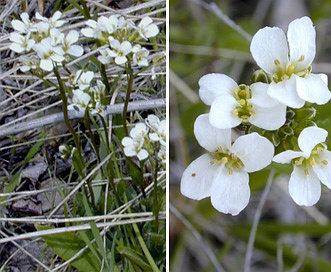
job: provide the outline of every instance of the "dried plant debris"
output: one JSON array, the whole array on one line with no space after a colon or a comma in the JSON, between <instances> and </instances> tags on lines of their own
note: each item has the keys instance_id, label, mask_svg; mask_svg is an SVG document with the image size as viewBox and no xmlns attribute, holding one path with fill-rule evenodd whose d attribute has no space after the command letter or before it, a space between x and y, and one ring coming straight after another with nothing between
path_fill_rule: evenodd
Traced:
<instances>
[{"instance_id":1,"label":"dried plant debris","mask_svg":"<svg viewBox=\"0 0 331 272\"><path fill-rule=\"evenodd\" d=\"M165 271L165 176L166 170L165 159L166 134L165 129L166 57L165 1L151 1L142 3L134 1L14 1L0 6L1 29L0 64L0 219L2 223L0 234L1 257L0 271L152 271ZM136 133L134 142L129 148L125 139L132 137L131 130L143 123L147 127L145 138ZM147 151L143 158L135 156L132 152L141 148Z\"/></svg>"}]
</instances>

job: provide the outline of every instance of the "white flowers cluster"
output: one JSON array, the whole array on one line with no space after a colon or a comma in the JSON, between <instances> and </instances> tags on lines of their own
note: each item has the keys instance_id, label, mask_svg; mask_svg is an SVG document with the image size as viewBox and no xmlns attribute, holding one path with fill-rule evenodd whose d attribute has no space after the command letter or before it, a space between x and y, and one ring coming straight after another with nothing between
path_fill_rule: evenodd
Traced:
<instances>
[{"instance_id":1,"label":"white flowers cluster","mask_svg":"<svg viewBox=\"0 0 331 272\"><path fill-rule=\"evenodd\" d=\"M28 56L26 54L19 59L22 63L20 70L24 72L31 70L40 68L44 71L48 72L52 71L55 65L61 65L63 61L65 61L67 56L80 57L83 53L83 49L80 45L75 45L79 38L79 33L75 30L71 30L67 33L64 33L58 28L64 25L66 21L60 19L62 12L56 11L50 19L42 16L37 12L35 16L36 22L30 20L28 14L24 12L20 16L22 20L13 20L12 25L15 31L10 34L10 40L12 43L9 48L17 53L29 53L34 52L34 54Z\"/></svg>"},{"instance_id":2,"label":"white flowers cluster","mask_svg":"<svg viewBox=\"0 0 331 272\"><path fill-rule=\"evenodd\" d=\"M90 71L86 71L78 70L76 73L72 83L69 87L70 93L68 94L72 96L68 99L69 104L68 109L71 110L75 110L79 112L85 112L86 109L90 110L91 114L96 114L94 113L102 114L104 110L104 105L103 107L102 100L105 95L105 86L101 80L97 80L95 85L94 83L94 72Z\"/></svg>"},{"instance_id":3,"label":"white flowers cluster","mask_svg":"<svg viewBox=\"0 0 331 272\"><path fill-rule=\"evenodd\" d=\"M331 189L331 155L326 145L327 132L311 121L317 112L310 103L326 104L331 97L327 84L327 76L323 74L313 74L311 65L316 53L315 44L316 33L310 18L302 17L291 22L288 27L287 38L282 30L276 27L266 27L258 31L253 37L250 48L253 57L262 70L255 72L251 86L239 85L231 78L222 74L209 74L202 77L199 82L199 95L204 103L211 106L209 114L200 115L195 122L194 133L200 145L209 152L191 163L184 172L181 181L181 193L192 199L198 200L210 196L212 205L221 212L236 215L247 206L250 197L249 178L248 173L263 169L273 161L279 163L291 163L294 169L289 182L289 193L297 204L308 206L315 204L321 196L321 182ZM237 137L232 144L231 133L232 128L242 130L244 135Z\"/></svg>"},{"instance_id":4,"label":"white flowers cluster","mask_svg":"<svg viewBox=\"0 0 331 272\"><path fill-rule=\"evenodd\" d=\"M146 160L149 156L156 155L160 162L165 166L166 158L166 119L161 120L155 115L148 115L148 116L144 123L137 123L134 128L130 132L130 137L124 137L122 140L122 144L124 148L124 152L126 156L131 157L137 157L139 161Z\"/></svg>"},{"instance_id":5,"label":"white flowers cluster","mask_svg":"<svg viewBox=\"0 0 331 272\"><path fill-rule=\"evenodd\" d=\"M86 22L87 28L82 29L82 34L87 37L99 40L103 46L99 48L100 55L98 59L101 63L106 64L114 63L118 65L123 65L129 61L134 65L144 67L149 65L148 57L149 55L149 50L139 44L140 41L148 40L149 38L154 37L160 32L157 26L150 17L144 17L137 26L132 20L116 15L111 15L108 17L102 16L96 21L91 19Z\"/></svg>"}]
</instances>

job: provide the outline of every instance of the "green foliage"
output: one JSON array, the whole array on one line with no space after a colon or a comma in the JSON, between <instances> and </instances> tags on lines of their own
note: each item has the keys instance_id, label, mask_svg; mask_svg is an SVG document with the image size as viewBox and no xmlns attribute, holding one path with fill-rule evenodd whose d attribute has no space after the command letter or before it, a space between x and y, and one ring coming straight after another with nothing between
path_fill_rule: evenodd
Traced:
<instances>
[{"instance_id":1,"label":"green foliage","mask_svg":"<svg viewBox=\"0 0 331 272\"><path fill-rule=\"evenodd\" d=\"M44 240L47 244L57 255L65 260L69 260L84 248L86 247L85 241L73 232L68 232L64 233L47 235L43 237ZM101 265L100 259L98 259L90 249L86 249L78 258L71 262L71 265L76 268L83 272L100 271ZM53 228L51 227L38 225L40 226L36 226L37 230L48 230Z\"/></svg>"}]
</instances>

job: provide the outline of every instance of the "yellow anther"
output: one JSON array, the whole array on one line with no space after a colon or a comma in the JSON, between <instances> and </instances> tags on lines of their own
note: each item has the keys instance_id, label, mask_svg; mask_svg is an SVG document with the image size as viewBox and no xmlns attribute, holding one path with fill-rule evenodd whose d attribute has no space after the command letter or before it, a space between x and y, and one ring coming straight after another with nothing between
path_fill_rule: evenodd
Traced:
<instances>
[{"instance_id":1,"label":"yellow anther","mask_svg":"<svg viewBox=\"0 0 331 272\"><path fill-rule=\"evenodd\" d=\"M275 65L278 65L276 66L280 65L280 61L277 59L274 60Z\"/></svg>"},{"instance_id":2,"label":"yellow anther","mask_svg":"<svg viewBox=\"0 0 331 272\"><path fill-rule=\"evenodd\" d=\"M249 112L250 115L255 115L256 112L252 109L250 109Z\"/></svg>"},{"instance_id":3,"label":"yellow anther","mask_svg":"<svg viewBox=\"0 0 331 272\"><path fill-rule=\"evenodd\" d=\"M241 106L244 106L246 104L246 100L244 99L240 99L239 102Z\"/></svg>"},{"instance_id":4,"label":"yellow anther","mask_svg":"<svg viewBox=\"0 0 331 272\"><path fill-rule=\"evenodd\" d=\"M328 161L324 160L322 160L322 165L323 163L326 167L328 165Z\"/></svg>"},{"instance_id":5,"label":"yellow anther","mask_svg":"<svg viewBox=\"0 0 331 272\"><path fill-rule=\"evenodd\" d=\"M289 66L287 70L290 74L295 68L296 67L292 64L290 65Z\"/></svg>"},{"instance_id":6,"label":"yellow anther","mask_svg":"<svg viewBox=\"0 0 331 272\"><path fill-rule=\"evenodd\" d=\"M227 157L223 157L221 160L222 163L225 164L229 162L227 161L229 161Z\"/></svg>"},{"instance_id":7,"label":"yellow anther","mask_svg":"<svg viewBox=\"0 0 331 272\"><path fill-rule=\"evenodd\" d=\"M298 166L301 165L304 159L305 158L301 157L297 159L294 161L294 164Z\"/></svg>"},{"instance_id":8,"label":"yellow anther","mask_svg":"<svg viewBox=\"0 0 331 272\"><path fill-rule=\"evenodd\" d=\"M307 168L305 168L304 172L306 176L309 176L309 169Z\"/></svg>"},{"instance_id":9,"label":"yellow anther","mask_svg":"<svg viewBox=\"0 0 331 272\"><path fill-rule=\"evenodd\" d=\"M314 158L311 158L309 161L310 165L312 166L316 165L316 162Z\"/></svg>"},{"instance_id":10,"label":"yellow anther","mask_svg":"<svg viewBox=\"0 0 331 272\"><path fill-rule=\"evenodd\" d=\"M299 62L300 62L304 61L305 57L306 56L302 55L301 56L298 61Z\"/></svg>"},{"instance_id":11,"label":"yellow anther","mask_svg":"<svg viewBox=\"0 0 331 272\"><path fill-rule=\"evenodd\" d=\"M238 116L239 114L238 109L234 109L232 113L234 113L232 114Z\"/></svg>"}]
</instances>

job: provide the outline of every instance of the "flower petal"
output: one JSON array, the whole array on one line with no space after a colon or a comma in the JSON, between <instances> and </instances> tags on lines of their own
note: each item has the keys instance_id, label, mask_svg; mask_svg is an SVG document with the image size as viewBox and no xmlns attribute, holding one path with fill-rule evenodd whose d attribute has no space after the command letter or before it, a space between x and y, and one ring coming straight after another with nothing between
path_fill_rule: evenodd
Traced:
<instances>
[{"instance_id":1,"label":"flower petal","mask_svg":"<svg viewBox=\"0 0 331 272\"><path fill-rule=\"evenodd\" d=\"M52 71L53 67L53 63L51 59L41 59L40 62L40 68L44 70L45 71Z\"/></svg>"},{"instance_id":2,"label":"flower petal","mask_svg":"<svg viewBox=\"0 0 331 272\"><path fill-rule=\"evenodd\" d=\"M312 22L310 18L305 16L305 17L300 18L293 21L289 24L288 29L287 35L289 44L290 52L290 58L292 63L296 62L295 67L297 71L303 70L307 68L312 62L315 56L316 51L315 44L316 34L315 29ZM301 56L305 56L303 60L298 62L297 61L303 57Z\"/></svg>"},{"instance_id":3,"label":"flower petal","mask_svg":"<svg viewBox=\"0 0 331 272\"><path fill-rule=\"evenodd\" d=\"M295 76L296 80L297 91L300 98L306 101L313 103L320 104L318 105L326 104L331 98L331 93L328 88L326 83L325 83L320 75L310 74L305 77L306 78L300 78L302 77Z\"/></svg>"},{"instance_id":4,"label":"flower petal","mask_svg":"<svg viewBox=\"0 0 331 272\"><path fill-rule=\"evenodd\" d=\"M271 27L266 27L259 30L254 36L251 42L250 50L254 59L260 67L268 73L273 74L281 68L286 69L289 62L288 55L288 47L286 37L284 33L280 28L276 27L270 28ZM280 65L276 65L275 60L279 60L277 61L280 62Z\"/></svg>"},{"instance_id":5,"label":"flower petal","mask_svg":"<svg viewBox=\"0 0 331 272\"><path fill-rule=\"evenodd\" d=\"M331 188L331 152L327 150L324 150L320 155L320 159L325 162L323 163L318 163L313 166L314 171L322 183L328 187L330 190Z\"/></svg>"},{"instance_id":6,"label":"flower petal","mask_svg":"<svg viewBox=\"0 0 331 272\"><path fill-rule=\"evenodd\" d=\"M276 155L273 159L273 161L278 163L285 164L290 163L292 159L300 157L304 157L306 155L303 152L290 150L286 150L286 151L280 153Z\"/></svg>"},{"instance_id":7,"label":"flower petal","mask_svg":"<svg viewBox=\"0 0 331 272\"><path fill-rule=\"evenodd\" d=\"M281 103L290 107L295 108L300 108L306 103L303 99L298 96L296 82L296 76L292 76L291 78L285 81L282 81L278 83L271 83L269 86L268 91L267 91L269 95Z\"/></svg>"},{"instance_id":8,"label":"flower petal","mask_svg":"<svg viewBox=\"0 0 331 272\"><path fill-rule=\"evenodd\" d=\"M277 105L268 108L257 106L254 107L255 114L251 116L248 120L250 123L256 126L266 130L274 130L278 129L282 126L283 126L286 120L286 106L282 104L278 103Z\"/></svg>"},{"instance_id":9,"label":"flower petal","mask_svg":"<svg viewBox=\"0 0 331 272\"><path fill-rule=\"evenodd\" d=\"M128 137L124 137L121 142L124 147L125 145L125 147L130 145L134 145L132 144L134 143L132 138Z\"/></svg>"},{"instance_id":10,"label":"flower petal","mask_svg":"<svg viewBox=\"0 0 331 272\"><path fill-rule=\"evenodd\" d=\"M236 107L240 106L233 96L229 95L223 95L218 97L217 97L211 105L211 107L209 117L210 123L217 128L222 129L226 129L235 127L242 123L242 119L233 113Z\"/></svg>"},{"instance_id":11,"label":"flower petal","mask_svg":"<svg viewBox=\"0 0 331 272\"><path fill-rule=\"evenodd\" d=\"M187 197L192 199L199 200L211 196L212 186L214 182L215 176L224 166L223 164L219 165L211 165L211 161L213 158L208 154L204 154L192 162L185 170L182 177L181 182L180 190L183 195Z\"/></svg>"},{"instance_id":12,"label":"flower petal","mask_svg":"<svg viewBox=\"0 0 331 272\"><path fill-rule=\"evenodd\" d=\"M289 182L289 192L294 201L299 205L307 206L311 206L315 204L320 198L321 192L321 184L319 180L314 171L310 171L309 175L305 175L305 169L303 166L299 167L294 165L294 169L291 175Z\"/></svg>"},{"instance_id":13,"label":"flower petal","mask_svg":"<svg viewBox=\"0 0 331 272\"><path fill-rule=\"evenodd\" d=\"M213 73L215 74L208 74L202 77L199 81L199 87L200 85L199 93L201 100L207 105L211 105L214 100L219 96L225 94L229 94L233 95L233 90L235 89L239 89L238 84L231 78L223 74L219 74Z\"/></svg>"},{"instance_id":14,"label":"flower petal","mask_svg":"<svg viewBox=\"0 0 331 272\"><path fill-rule=\"evenodd\" d=\"M248 174L244 171L235 171L230 175L225 168L223 171L219 172L213 184L211 192L211 202L214 207L219 211L223 213L229 213L233 215L237 215L247 206L250 197L249 178Z\"/></svg>"},{"instance_id":15,"label":"flower petal","mask_svg":"<svg viewBox=\"0 0 331 272\"><path fill-rule=\"evenodd\" d=\"M138 152L137 156L140 161L144 160L145 158L146 160L149 155L148 152L144 149L142 149Z\"/></svg>"},{"instance_id":16,"label":"flower petal","mask_svg":"<svg viewBox=\"0 0 331 272\"><path fill-rule=\"evenodd\" d=\"M307 127L301 132L298 138L298 144L300 149L305 153L307 157L309 157L313 149L317 144L325 142L326 138L328 134L327 131L321 128L317 127Z\"/></svg>"},{"instance_id":17,"label":"flower petal","mask_svg":"<svg viewBox=\"0 0 331 272\"><path fill-rule=\"evenodd\" d=\"M225 130L216 128L210 124L209 119L209 114L205 114L198 116L194 124L194 133L197 140L202 147L211 152L215 152L220 145L223 149L229 149L231 145L231 129L227 129Z\"/></svg>"},{"instance_id":18,"label":"flower petal","mask_svg":"<svg viewBox=\"0 0 331 272\"><path fill-rule=\"evenodd\" d=\"M272 143L267 139L254 132L254 133L249 134L241 136L234 142L230 151L237 155L244 165L247 172L254 172L263 169L271 163L274 153L274 147Z\"/></svg>"},{"instance_id":19,"label":"flower petal","mask_svg":"<svg viewBox=\"0 0 331 272\"><path fill-rule=\"evenodd\" d=\"M67 52L70 55L77 57L82 56L84 52L84 49L80 46L76 45L72 45Z\"/></svg>"},{"instance_id":20,"label":"flower petal","mask_svg":"<svg viewBox=\"0 0 331 272\"><path fill-rule=\"evenodd\" d=\"M258 106L267 108L272 107L278 104L279 104L279 102L268 95L267 91L269 86L269 84L258 82L257 83L253 83L250 87L252 95L252 98L248 101L251 103Z\"/></svg>"}]
</instances>

